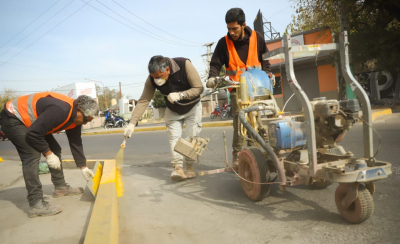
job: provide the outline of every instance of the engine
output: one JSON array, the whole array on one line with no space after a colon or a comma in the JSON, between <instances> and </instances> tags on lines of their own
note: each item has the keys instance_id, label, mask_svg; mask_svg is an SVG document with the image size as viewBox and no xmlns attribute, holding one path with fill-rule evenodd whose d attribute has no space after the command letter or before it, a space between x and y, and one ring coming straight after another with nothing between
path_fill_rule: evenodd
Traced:
<instances>
[{"instance_id":1,"label":"engine","mask_svg":"<svg viewBox=\"0 0 400 244\"><path fill-rule=\"evenodd\" d=\"M324 98L316 98L311 103L313 110L315 122L316 142L318 148L324 147L326 145L332 145L341 141L344 137L347 131L351 129L353 124L357 121L358 113L360 106L358 100L345 100L341 101L333 100L327 100ZM306 124L303 122L295 121L290 117L285 117L279 120L268 123L268 136L271 147L281 150L297 148L306 145Z\"/></svg>"}]
</instances>

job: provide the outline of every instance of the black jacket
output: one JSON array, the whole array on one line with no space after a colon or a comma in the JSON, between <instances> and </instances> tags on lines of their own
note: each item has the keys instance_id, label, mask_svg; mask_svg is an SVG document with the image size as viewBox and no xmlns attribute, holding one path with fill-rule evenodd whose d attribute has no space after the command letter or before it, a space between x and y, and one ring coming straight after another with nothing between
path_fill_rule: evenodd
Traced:
<instances>
[{"instance_id":1,"label":"black jacket","mask_svg":"<svg viewBox=\"0 0 400 244\"><path fill-rule=\"evenodd\" d=\"M218 42L211 60L210 65L210 70L209 77L218 77L222 66L229 67L229 56L228 49L226 43L225 37L222 37ZM244 64L246 64L248 55L249 43L249 39L252 33L251 27L245 26L245 37L241 40L233 41L228 32L228 38L232 40L239 57ZM262 54L263 54L269 51L265 43L265 40L261 33L256 32L257 36L257 42L258 58L262 65L262 70L270 72L270 62L267 60L262 60Z\"/></svg>"}]
</instances>

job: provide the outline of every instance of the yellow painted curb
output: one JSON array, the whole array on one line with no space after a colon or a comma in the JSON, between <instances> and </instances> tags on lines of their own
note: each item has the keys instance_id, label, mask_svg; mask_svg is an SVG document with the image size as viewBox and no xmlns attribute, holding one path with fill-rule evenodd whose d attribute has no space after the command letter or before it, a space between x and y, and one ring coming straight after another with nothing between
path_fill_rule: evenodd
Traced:
<instances>
[{"instance_id":1,"label":"yellow painted curb","mask_svg":"<svg viewBox=\"0 0 400 244\"><path fill-rule=\"evenodd\" d=\"M372 111L371 120L374 121L380 116L392 114L392 109L388 108L389 109L383 109L379 111L375 110Z\"/></svg>"},{"instance_id":2,"label":"yellow painted curb","mask_svg":"<svg viewBox=\"0 0 400 244\"><path fill-rule=\"evenodd\" d=\"M103 171L94 206L86 234L84 244L111 243L119 243L119 232L117 190L117 169L115 160L105 160L103 167Z\"/></svg>"},{"instance_id":3,"label":"yellow painted curb","mask_svg":"<svg viewBox=\"0 0 400 244\"><path fill-rule=\"evenodd\" d=\"M228 122L210 122L212 123L207 122L202 124L202 126L203 128L208 127L217 127L232 126L234 122L230 121ZM135 132L157 131L165 130L167 129L166 126L155 126L151 127L137 127L135 128ZM110 134L114 134L123 133L123 130L111 130L109 131L87 132L83 132L82 135L93 135Z\"/></svg>"}]
</instances>

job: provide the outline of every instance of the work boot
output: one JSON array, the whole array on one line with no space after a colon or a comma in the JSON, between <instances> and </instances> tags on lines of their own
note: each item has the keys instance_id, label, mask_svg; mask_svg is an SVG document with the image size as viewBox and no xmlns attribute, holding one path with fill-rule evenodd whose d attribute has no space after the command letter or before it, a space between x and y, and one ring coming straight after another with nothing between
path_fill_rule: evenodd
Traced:
<instances>
[{"instance_id":1,"label":"work boot","mask_svg":"<svg viewBox=\"0 0 400 244\"><path fill-rule=\"evenodd\" d=\"M62 196L67 196L78 195L83 193L83 188L81 187L74 188L69 186L68 184L65 184L61 186L56 186L55 188L52 196L55 198L64 197Z\"/></svg>"},{"instance_id":2,"label":"work boot","mask_svg":"<svg viewBox=\"0 0 400 244\"><path fill-rule=\"evenodd\" d=\"M241 152L237 151L233 151L232 154L232 167L238 167L239 159L239 153Z\"/></svg>"},{"instance_id":3,"label":"work boot","mask_svg":"<svg viewBox=\"0 0 400 244\"><path fill-rule=\"evenodd\" d=\"M175 165L174 170L171 174L171 180L176 181L181 181L186 179L187 178L182 168L183 167L177 166L176 167Z\"/></svg>"},{"instance_id":4,"label":"work boot","mask_svg":"<svg viewBox=\"0 0 400 244\"><path fill-rule=\"evenodd\" d=\"M187 162L185 163L186 173L186 178L194 178L196 175L194 170L194 166L193 163L189 163Z\"/></svg>"},{"instance_id":5,"label":"work boot","mask_svg":"<svg viewBox=\"0 0 400 244\"><path fill-rule=\"evenodd\" d=\"M51 216L59 213L62 211L62 207L59 205L51 205L47 202L42 199L32 206L30 206L30 208L28 212L28 216L29 218L40 217Z\"/></svg>"}]
</instances>

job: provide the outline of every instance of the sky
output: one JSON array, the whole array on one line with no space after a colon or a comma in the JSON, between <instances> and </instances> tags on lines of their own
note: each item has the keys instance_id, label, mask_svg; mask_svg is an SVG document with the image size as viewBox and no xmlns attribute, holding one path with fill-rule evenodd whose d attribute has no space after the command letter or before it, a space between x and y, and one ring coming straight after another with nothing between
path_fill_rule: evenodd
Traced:
<instances>
[{"instance_id":1,"label":"sky","mask_svg":"<svg viewBox=\"0 0 400 244\"><path fill-rule=\"evenodd\" d=\"M0 0L0 94L5 88L11 89L22 95L42 91L46 91L76 82L88 82L87 79L99 81L95 84L118 90L120 81L124 98L139 99L148 75L147 65L153 55L162 55L168 57L184 57L190 59L201 76L207 68L205 60L201 55L208 53L204 44L214 42L213 51L218 40L227 33L225 14L230 8L239 7L243 9L246 15L246 24L253 29L253 22L259 10L267 20L271 22L274 29L282 34L294 15L293 2L289 0L273 1L252 1L217 1L205 0L201 1L183 0L158 1L98 0L18 0L12 1Z\"/></svg>"}]
</instances>

